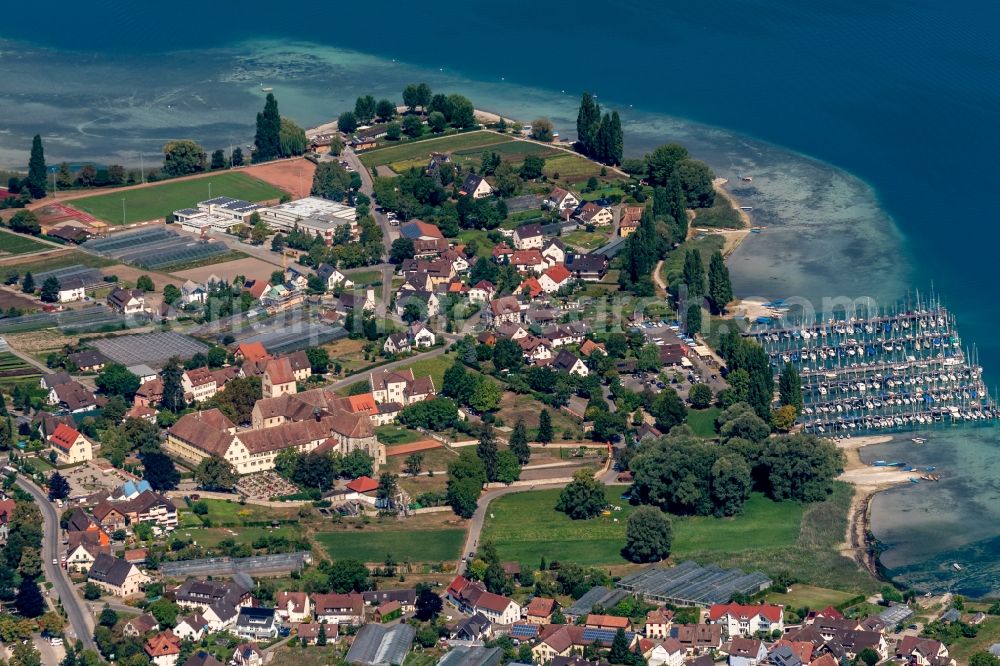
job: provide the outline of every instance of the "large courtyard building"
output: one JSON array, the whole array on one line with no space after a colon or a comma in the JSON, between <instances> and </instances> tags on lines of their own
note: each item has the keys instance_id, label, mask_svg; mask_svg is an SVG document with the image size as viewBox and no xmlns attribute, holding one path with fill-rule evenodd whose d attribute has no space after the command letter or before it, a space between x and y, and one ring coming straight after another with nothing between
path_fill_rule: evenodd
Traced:
<instances>
[{"instance_id":1,"label":"large courtyard building","mask_svg":"<svg viewBox=\"0 0 1000 666\"><path fill-rule=\"evenodd\" d=\"M322 238L328 243L332 242L338 228L347 226L353 239L358 239L357 217L355 208L341 203L316 197L307 197L302 199L260 209L259 213L261 218L271 230L286 233L296 228L305 233Z\"/></svg>"}]
</instances>

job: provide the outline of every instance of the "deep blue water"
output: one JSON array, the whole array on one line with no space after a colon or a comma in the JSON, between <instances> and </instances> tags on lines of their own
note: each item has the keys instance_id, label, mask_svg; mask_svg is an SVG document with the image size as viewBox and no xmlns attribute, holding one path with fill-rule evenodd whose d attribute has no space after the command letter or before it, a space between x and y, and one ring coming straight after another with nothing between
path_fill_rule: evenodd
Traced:
<instances>
[{"instance_id":1,"label":"deep blue water","mask_svg":"<svg viewBox=\"0 0 1000 666\"><path fill-rule=\"evenodd\" d=\"M1000 51L994 43L1000 5L982 0L948 3L926 0L849 0L835 4L768 0L635 1L555 0L545 3L514 0L497 5L462 6L451 3L347 3L234 1L153 3L49 1L44 32L25 20L0 23L0 37L38 44L73 56L61 59L49 55L32 60L32 82L19 78L18 95L5 97L0 84L0 138L27 138L33 112L44 118L73 94L85 105L99 106L74 84L74 77L106 71L126 91L188 85L220 58L215 49L258 39L289 40L337 47L383 57L378 61L355 60L351 86L331 71L309 89L278 96L313 121L334 117L343 107L316 101L325 98L348 99L370 88L381 94L380 83L423 70L444 81L476 81L497 107L504 104L504 85L547 92L531 99L511 94L511 104L548 110L571 120L578 91L588 89L626 111L637 125L660 113L734 131L722 148L699 143L717 170L729 159L741 160L739 134L777 145L843 169L867 183L900 232L876 244L846 221L828 232L843 237L833 253L819 239L821 227L802 239L794 259L803 273L815 272L836 297L867 279L886 289L883 274L897 267L913 287L937 290L957 315L965 341L977 343L988 377L1000 378L1000 339L992 301L997 239L993 189L1000 170L1000 140L995 123L1000 114ZM774 241L755 237L746 257L734 256L734 270L745 259L744 279L769 296L795 295L774 274L795 239L776 234ZM189 124L187 107L167 96L147 105L163 132L146 140L161 142ZM990 457L997 449L997 437L947 437L948 446L970 446ZM795 162L770 161L771 174L794 182L810 167ZM626 126L626 150L639 153L653 140ZM78 121L79 137L62 143L65 154L86 143L92 123ZM0 53L4 79L17 74L18 53ZM197 91L210 107L218 84L207 79ZM234 135L229 115L219 120L216 136ZM824 172L810 172L816 197L823 188ZM900 566L912 565L900 540ZM812 200L806 197L796 215L806 215ZM120 108L101 109L113 121ZM109 107L121 106L121 91Z\"/></svg>"}]
</instances>

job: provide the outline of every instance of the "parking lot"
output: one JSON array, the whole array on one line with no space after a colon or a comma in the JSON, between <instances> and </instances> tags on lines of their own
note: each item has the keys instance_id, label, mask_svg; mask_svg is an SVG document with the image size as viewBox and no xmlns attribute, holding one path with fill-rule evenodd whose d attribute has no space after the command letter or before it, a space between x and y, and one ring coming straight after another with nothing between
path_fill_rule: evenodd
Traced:
<instances>
[{"instance_id":1,"label":"parking lot","mask_svg":"<svg viewBox=\"0 0 1000 666\"><path fill-rule=\"evenodd\" d=\"M685 349L685 356L681 359L679 365L663 367L660 373L647 373L643 376L628 377L624 381L625 385L632 390L641 391L647 388L658 390L665 386L664 375L676 391L686 399L690 387L695 383L703 383L709 385L714 394L727 387L719 372L718 361L710 351L699 342L681 333L676 323L662 322L648 322L638 328L644 335L647 341L660 347L681 346Z\"/></svg>"}]
</instances>

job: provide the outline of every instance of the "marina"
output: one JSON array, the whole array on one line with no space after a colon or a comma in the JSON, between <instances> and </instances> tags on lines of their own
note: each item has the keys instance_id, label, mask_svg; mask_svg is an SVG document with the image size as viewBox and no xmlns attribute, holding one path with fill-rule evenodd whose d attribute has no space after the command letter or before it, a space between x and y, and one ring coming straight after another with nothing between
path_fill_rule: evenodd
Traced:
<instances>
[{"instance_id":1,"label":"marina","mask_svg":"<svg viewBox=\"0 0 1000 666\"><path fill-rule=\"evenodd\" d=\"M802 381L803 405L800 421L805 431L820 434L848 434L859 431L915 429L937 423L996 419L997 409L985 385L975 350L964 349L952 314L938 302L921 303L918 296L918 305L859 316L830 318L812 323L789 324L787 312L782 319L760 318L750 334L768 353L776 376L787 363L798 369ZM913 444L923 444L925 438L913 437ZM767 304L782 310L781 301Z\"/></svg>"}]
</instances>

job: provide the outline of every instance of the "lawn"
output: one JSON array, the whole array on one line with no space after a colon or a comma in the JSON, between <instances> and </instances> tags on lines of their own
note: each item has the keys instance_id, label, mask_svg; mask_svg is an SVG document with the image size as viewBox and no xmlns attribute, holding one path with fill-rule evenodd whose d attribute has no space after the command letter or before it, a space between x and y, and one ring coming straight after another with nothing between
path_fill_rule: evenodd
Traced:
<instances>
[{"instance_id":1,"label":"lawn","mask_svg":"<svg viewBox=\"0 0 1000 666\"><path fill-rule=\"evenodd\" d=\"M176 534L184 539L191 538L200 546L207 547L215 547L225 539L232 539L238 544L251 545L257 538L265 536L284 537L292 540L302 536L302 531L300 527L292 525L284 525L277 528L259 527L249 527L243 526L236 528L208 528L202 527L190 528L178 527Z\"/></svg>"},{"instance_id":2,"label":"lawn","mask_svg":"<svg viewBox=\"0 0 1000 666\"><path fill-rule=\"evenodd\" d=\"M708 438L714 438L716 435L714 421L721 411L719 407L710 407L705 409L690 409L687 414L687 423L699 437Z\"/></svg>"},{"instance_id":3,"label":"lawn","mask_svg":"<svg viewBox=\"0 0 1000 666\"><path fill-rule=\"evenodd\" d=\"M18 255L50 249L53 249L50 245L42 243L29 237L13 233L6 231L0 230L0 256Z\"/></svg>"},{"instance_id":4,"label":"lawn","mask_svg":"<svg viewBox=\"0 0 1000 666\"><path fill-rule=\"evenodd\" d=\"M598 232L591 232L580 230L562 234L561 241L578 249L589 251L600 247L609 242L610 238L609 234Z\"/></svg>"},{"instance_id":5,"label":"lawn","mask_svg":"<svg viewBox=\"0 0 1000 666\"><path fill-rule=\"evenodd\" d=\"M421 377L429 374L432 378L436 389L440 389L443 383L443 376L447 369L453 364L454 360L453 356L441 354L437 356L416 361L398 369L404 371L407 369L412 369L414 377Z\"/></svg>"},{"instance_id":6,"label":"lawn","mask_svg":"<svg viewBox=\"0 0 1000 666\"><path fill-rule=\"evenodd\" d=\"M168 181L148 187L114 192L73 200L71 205L111 224L123 224L162 219L176 210L191 207L199 202L212 197L224 196L256 202L279 199L286 192L244 173L229 171L193 179L177 181ZM124 202L124 221L123 216L123 198Z\"/></svg>"},{"instance_id":7,"label":"lawn","mask_svg":"<svg viewBox=\"0 0 1000 666\"><path fill-rule=\"evenodd\" d=\"M608 503L622 507L610 516L602 516L588 521L574 521L553 509L561 491L557 489L513 494L498 499L490 504L490 515L484 527L483 540L490 539L497 543L501 558L533 564L543 557L560 560L559 553L565 560L587 565L625 564L620 552L624 544L626 520L633 508L619 498L624 488L611 486L607 491ZM683 559L695 553L731 553L748 548L768 548L777 552L795 543L803 510L798 504L773 502L760 495L754 495L748 503L744 515L734 518L720 519L708 517L674 517L674 559Z\"/></svg>"},{"instance_id":8,"label":"lawn","mask_svg":"<svg viewBox=\"0 0 1000 666\"><path fill-rule=\"evenodd\" d=\"M211 520L213 526L225 526L240 525L245 522L266 521L276 519L293 517L296 513L291 510L269 508L251 504L241 505L237 502L207 498L199 500L207 504L209 511L205 518Z\"/></svg>"},{"instance_id":9,"label":"lawn","mask_svg":"<svg viewBox=\"0 0 1000 666\"><path fill-rule=\"evenodd\" d=\"M830 606L836 606L847 601L856 595L849 592L802 584L794 584L788 593L780 592L770 592L766 595L767 601L795 608L807 607L811 609L821 609Z\"/></svg>"},{"instance_id":10,"label":"lawn","mask_svg":"<svg viewBox=\"0 0 1000 666\"><path fill-rule=\"evenodd\" d=\"M388 147L380 148L366 152L360 156L362 163L369 168L376 166L419 160L423 163L427 161L432 152L446 153L480 148L509 142L514 139L490 131L480 130L418 141L404 142Z\"/></svg>"},{"instance_id":11,"label":"lawn","mask_svg":"<svg viewBox=\"0 0 1000 666\"><path fill-rule=\"evenodd\" d=\"M394 425L383 425L375 428L375 433L378 440L387 446L406 444L426 439L426 436L416 431L406 428Z\"/></svg>"},{"instance_id":12,"label":"lawn","mask_svg":"<svg viewBox=\"0 0 1000 666\"><path fill-rule=\"evenodd\" d=\"M474 246L476 249L475 256L479 257L491 255L495 245L488 237L488 232L484 230L474 229L467 229L460 232L458 238L462 243L468 246Z\"/></svg>"},{"instance_id":13,"label":"lawn","mask_svg":"<svg viewBox=\"0 0 1000 666\"><path fill-rule=\"evenodd\" d=\"M550 415L556 442L563 439L577 441L583 437L581 422L567 413L555 408L549 407L536 400L529 395L521 395L505 390L501 400L501 407L496 416L509 426L513 426L519 419L523 419L528 430L529 438L534 437L537 430L539 417L542 409L547 409ZM572 433L568 438L563 437L565 431Z\"/></svg>"},{"instance_id":14,"label":"lawn","mask_svg":"<svg viewBox=\"0 0 1000 666\"><path fill-rule=\"evenodd\" d=\"M382 272L378 270L370 270L353 273L348 275L348 279L352 281L357 286L369 286L382 283L383 276Z\"/></svg>"},{"instance_id":15,"label":"lawn","mask_svg":"<svg viewBox=\"0 0 1000 666\"><path fill-rule=\"evenodd\" d=\"M668 286L679 278L682 272L685 255L688 250L698 249L702 256L703 266L708 267L712 254L716 251L721 251L725 242L723 236L716 234L703 234L681 244L668 255L663 264L663 276Z\"/></svg>"},{"instance_id":16,"label":"lawn","mask_svg":"<svg viewBox=\"0 0 1000 666\"><path fill-rule=\"evenodd\" d=\"M1000 619L995 616L989 616L983 624L978 626L977 637L969 639L962 638L949 645L950 656L959 662L967 664L974 653L982 651L989 651L991 645L1000 641Z\"/></svg>"},{"instance_id":17,"label":"lawn","mask_svg":"<svg viewBox=\"0 0 1000 666\"><path fill-rule=\"evenodd\" d=\"M369 527L360 530L352 528L333 532L318 533L315 538L333 559L357 559L365 562L382 563L389 554L398 562L412 561L429 562L455 561L460 557L466 530L459 528L429 529L413 529L408 526L408 522L381 529Z\"/></svg>"}]
</instances>

